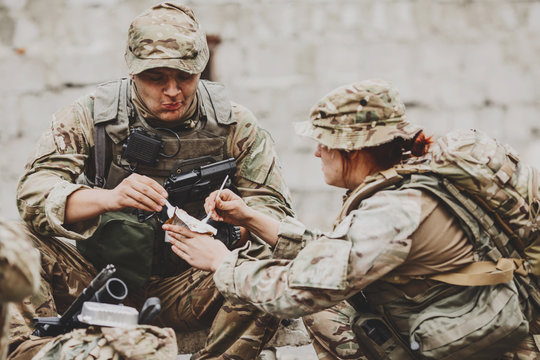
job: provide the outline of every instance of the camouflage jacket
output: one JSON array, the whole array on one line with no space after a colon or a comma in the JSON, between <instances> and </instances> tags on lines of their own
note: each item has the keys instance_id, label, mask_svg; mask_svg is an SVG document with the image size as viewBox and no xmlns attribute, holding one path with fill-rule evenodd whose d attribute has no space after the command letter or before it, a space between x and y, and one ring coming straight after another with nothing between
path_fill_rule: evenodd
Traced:
<instances>
[{"instance_id":1,"label":"camouflage jacket","mask_svg":"<svg viewBox=\"0 0 540 360\"><path fill-rule=\"evenodd\" d=\"M338 224L332 232L324 233L309 230L302 224L291 218L286 218L280 225L278 242L274 251L274 260L244 261L241 249L235 250L219 267L214 276L217 286L225 297L234 299L236 297L252 303L267 312L286 317L297 317L330 307L348 298L403 263L409 252L411 245L410 235L416 230L420 223L421 201L420 191L414 190L404 191L382 191L363 201L357 210L353 211Z\"/></svg>"},{"instance_id":2,"label":"camouflage jacket","mask_svg":"<svg viewBox=\"0 0 540 360\"><path fill-rule=\"evenodd\" d=\"M0 272L1 276L0 287L0 360L5 358L8 345L7 339L9 332L8 326L9 306L8 302L21 301L26 297L36 291L39 284L40 268L39 253L33 248L27 236L17 224L6 222L0 219Z\"/></svg>"},{"instance_id":3,"label":"camouflage jacket","mask_svg":"<svg viewBox=\"0 0 540 360\"><path fill-rule=\"evenodd\" d=\"M86 239L93 234L99 222L99 218L67 227L63 227L66 199L72 192L89 186L77 183L77 178L86 171L93 161L94 133L94 122L93 115L94 95L89 95L79 99L70 106L59 111L54 115L49 130L44 133L39 141L36 152L26 165L26 170L19 182L17 196L17 205L22 218L37 232L41 234L61 236L76 240ZM284 182L272 139L269 134L260 127L254 115L243 106L231 102L233 115L237 123L229 125L229 134L226 140L226 156L236 158L238 170L233 182L249 205L280 219L292 213L289 191Z\"/></svg>"},{"instance_id":4,"label":"camouflage jacket","mask_svg":"<svg viewBox=\"0 0 540 360\"><path fill-rule=\"evenodd\" d=\"M332 232L324 233L309 230L295 219L287 218L281 222L273 260L250 261L240 248L228 255L215 273L214 280L221 292L226 298L250 302L262 310L284 317L297 317L316 312L334 305L350 297L374 282L383 278L390 281L395 274L418 275L450 270L472 261L472 250L454 217L441 213L443 206L435 199L417 189L383 190L364 200L336 225ZM436 236L441 233L438 223L442 227L448 226L457 242L451 245L446 236ZM460 248L459 253L453 253L447 246ZM430 223L431 233L426 232L426 223ZM439 219L446 219L444 224ZM439 268L440 264L447 268Z\"/></svg>"}]
</instances>

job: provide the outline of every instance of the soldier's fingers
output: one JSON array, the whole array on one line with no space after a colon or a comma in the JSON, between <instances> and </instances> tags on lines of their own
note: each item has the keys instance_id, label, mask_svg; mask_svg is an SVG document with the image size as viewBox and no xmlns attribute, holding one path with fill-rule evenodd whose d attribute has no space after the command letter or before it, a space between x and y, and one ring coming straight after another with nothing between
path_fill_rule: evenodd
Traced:
<instances>
[{"instance_id":1,"label":"soldier's fingers","mask_svg":"<svg viewBox=\"0 0 540 360\"><path fill-rule=\"evenodd\" d=\"M130 196L129 193L124 191L120 194L120 198L117 202L121 209L122 208L135 208L146 211L151 212L157 211L154 207L150 206L149 206L143 202L139 201L134 197Z\"/></svg>"},{"instance_id":2,"label":"soldier's fingers","mask_svg":"<svg viewBox=\"0 0 540 360\"><path fill-rule=\"evenodd\" d=\"M205 212L208 213L211 211L213 211L215 208L215 196L216 195L212 196L213 193L212 193L205 199L204 206Z\"/></svg>"},{"instance_id":3,"label":"soldier's fingers","mask_svg":"<svg viewBox=\"0 0 540 360\"><path fill-rule=\"evenodd\" d=\"M173 244L179 244L188 239L184 236L180 234L174 232L170 232L170 230L167 234L169 235L169 241Z\"/></svg>"},{"instance_id":4,"label":"soldier's fingers","mask_svg":"<svg viewBox=\"0 0 540 360\"><path fill-rule=\"evenodd\" d=\"M187 228L183 226L168 224L164 224L162 227L164 231L168 231L171 234L175 235L175 238L178 237L182 236L181 240L185 238L192 237L197 234L193 232Z\"/></svg>"},{"instance_id":5,"label":"soldier's fingers","mask_svg":"<svg viewBox=\"0 0 540 360\"><path fill-rule=\"evenodd\" d=\"M136 190L138 192L151 200L157 204L157 205L161 206L165 205L165 198L161 193L150 186L143 182L135 182L131 184L132 189Z\"/></svg>"},{"instance_id":6,"label":"soldier's fingers","mask_svg":"<svg viewBox=\"0 0 540 360\"><path fill-rule=\"evenodd\" d=\"M229 201L238 198L238 196L233 192L229 189L223 189L218 200ZM214 197L215 199L215 196Z\"/></svg>"},{"instance_id":7,"label":"soldier's fingers","mask_svg":"<svg viewBox=\"0 0 540 360\"><path fill-rule=\"evenodd\" d=\"M132 201L132 204L125 207L134 208L135 208L148 212L153 212L158 211L153 208L144 205L144 204L134 201Z\"/></svg>"},{"instance_id":8,"label":"soldier's fingers","mask_svg":"<svg viewBox=\"0 0 540 360\"><path fill-rule=\"evenodd\" d=\"M147 187L151 189L156 193L165 198L168 197L168 193L166 191L158 182L151 178L147 176L134 173L129 176L126 180L133 186L136 186L136 184L143 184Z\"/></svg>"},{"instance_id":9,"label":"soldier's fingers","mask_svg":"<svg viewBox=\"0 0 540 360\"><path fill-rule=\"evenodd\" d=\"M149 187L142 185L138 184L133 187L129 188L126 192L126 196L137 202L138 206L137 207L143 206L152 209L149 211L161 211L164 204L164 198L158 195L154 192L150 193ZM155 196L153 198L148 195Z\"/></svg>"},{"instance_id":10,"label":"soldier's fingers","mask_svg":"<svg viewBox=\"0 0 540 360\"><path fill-rule=\"evenodd\" d=\"M127 206L132 207L151 212L157 211L161 211L162 208L154 202L148 198L144 196L139 193L128 193L127 196L128 197L127 202Z\"/></svg>"},{"instance_id":11,"label":"soldier's fingers","mask_svg":"<svg viewBox=\"0 0 540 360\"><path fill-rule=\"evenodd\" d=\"M224 211L229 211L235 209L236 205L234 199L227 200L225 199L218 198L216 201L216 209Z\"/></svg>"},{"instance_id":12,"label":"soldier's fingers","mask_svg":"<svg viewBox=\"0 0 540 360\"><path fill-rule=\"evenodd\" d=\"M180 241L172 237L172 235L173 234L169 234L171 237L170 236L169 240L172 246L175 246L181 243Z\"/></svg>"},{"instance_id":13,"label":"soldier's fingers","mask_svg":"<svg viewBox=\"0 0 540 360\"><path fill-rule=\"evenodd\" d=\"M210 218L215 221L224 221L224 218L218 214L214 210L211 215Z\"/></svg>"},{"instance_id":14,"label":"soldier's fingers","mask_svg":"<svg viewBox=\"0 0 540 360\"><path fill-rule=\"evenodd\" d=\"M141 182L148 186L154 191L163 197L167 198L168 197L168 193L167 192L158 182L151 178L146 176L140 176L142 177Z\"/></svg>"},{"instance_id":15,"label":"soldier's fingers","mask_svg":"<svg viewBox=\"0 0 540 360\"><path fill-rule=\"evenodd\" d=\"M175 245L174 245L170 247L172 248L171 249L176 255L185 260L188 261L188 254L181 249Z\"/></svg>"}]
</instances>

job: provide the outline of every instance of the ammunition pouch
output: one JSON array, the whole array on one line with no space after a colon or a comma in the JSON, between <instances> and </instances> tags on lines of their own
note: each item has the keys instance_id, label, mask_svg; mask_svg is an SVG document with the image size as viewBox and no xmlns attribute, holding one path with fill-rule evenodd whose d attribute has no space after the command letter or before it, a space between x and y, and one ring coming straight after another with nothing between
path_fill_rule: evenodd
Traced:
<instances>
[{"instance_id":1,"label":"ammunition pouch","mask_svg":"<svg viewBox=\"0 0 540 360\"><path fill-rule=\"evenodd\" d=\"M406 348L402 339L397 335L393 333L392 329L388 326L386 321L382 316L371 313L359 313L352 321L352 328L358 341L360 347L368 359L379 360L412 360L417 358L412 356L410 350Z\"/></svg>"},{"instance_id":2,"label":"ammunition pouch","mask_svg":"<svg viewBox=\"0 0 540 360\"><path fill-rule=\"evenodd\" d=\"M359 292L347 300L357 311L357 315L353 318L351 324L352 329L356 336L360 347L367 358L375 360L411 360L416 359L402 337L398 333L394 327L381 315L372 310L363 293Z\"/></svg>"},{"instance_id":3,"label":"ammunition pouch","mask_svg":"<svg viewBox=\"0 0 540 360\"><path fill-rule=\"evenodd\" d=\"M108 264L114 264L117 270L116 276L125 282L130 289L137 289L146 284L151 274L153 248L157 230L161 230L157 220L153 218L141 223L137 220L137 216L122 212L109 212L102 215L98 228L94 234L86 240L77 241L76 246L80 253L99 270Z\"/></svg>"}]
</instances>

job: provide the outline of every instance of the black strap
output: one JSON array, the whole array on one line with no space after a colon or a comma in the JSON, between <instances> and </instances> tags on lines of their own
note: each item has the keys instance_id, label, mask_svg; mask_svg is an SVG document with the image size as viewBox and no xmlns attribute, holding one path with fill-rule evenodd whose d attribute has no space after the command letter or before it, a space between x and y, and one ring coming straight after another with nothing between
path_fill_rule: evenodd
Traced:
<instances>
[{"instance_id":1,"label":"black strap","mask_svg":"<svg viewBox=\"0 0 540 360\"><path fill-rule=\"evenodd\" d=\"M105 128L104 124L95 125L95 140L94 148L95 168L95 180L94 182L96 187L104 188L106 184L105 175L106 149L106 135Z\"/></svg>"}]
</instances>

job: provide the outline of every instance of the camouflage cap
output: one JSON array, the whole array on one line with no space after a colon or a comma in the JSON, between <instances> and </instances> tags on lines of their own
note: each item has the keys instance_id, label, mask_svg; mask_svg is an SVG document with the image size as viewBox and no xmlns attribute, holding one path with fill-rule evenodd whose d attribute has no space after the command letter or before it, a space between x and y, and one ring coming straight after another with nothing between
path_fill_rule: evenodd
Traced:
<instances>
[{"instance_id":1,"label":"camouflage cap","mask_svg":"<svg viewBox=\"0 0 540 360\"><path fill-rule=\"evenodd\" d=\"M405 107L400 99L398 91L391 83L381 80L366 80L337 88L321 99L311 112L309 121L295 123L296 134L312 137L323 145L336 149L353 150L376 146L389 142L396 138L402 138L406 140L414 138L422 129L405 121Z\"/></svg>"},{"instance_id":2,"label":"camouflage cap","mask_svg":"<svg viewBox=\"0 0 540 360\"><path fill-rule=\"evenodd\" d=\"M125 54L127 65L131 74L137 74L151 68L162 67L177 69L192 74L197 74L203 71L210 56L205 33L201 28L192 10L186 6L172 2L163 2L152 7L134 19L131 24L128 33L128 41Z\"/></svg>"}]
</instances>

